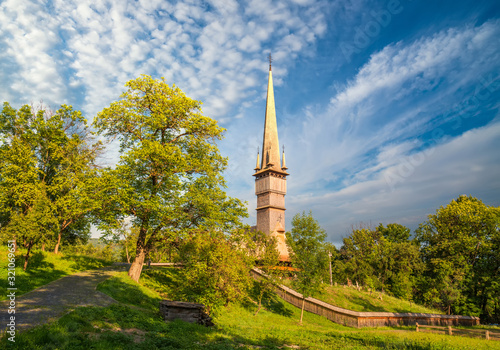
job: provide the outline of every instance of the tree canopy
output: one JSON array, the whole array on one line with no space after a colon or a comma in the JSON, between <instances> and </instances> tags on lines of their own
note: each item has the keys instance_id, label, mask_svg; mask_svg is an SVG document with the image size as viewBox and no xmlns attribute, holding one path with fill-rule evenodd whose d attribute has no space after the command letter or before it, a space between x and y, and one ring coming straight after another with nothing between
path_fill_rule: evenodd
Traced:
<instances>
[{"instance_id":1,"label":"tree canopy","mask_svg":"<svg viewBox=\"0 0 500 350\"><path fill-rule=\"evenodd\" d=\"M381 223L376 229L364 228L353 229L351 235L343 240L343 245L340 250L339 260L335 264L336 273L339 279L344 282L348 279L353 282L358 282L372 289L384 290L395 296L407 299L411 299L416 282L415 278L422 269L418 248L416 244L410 240L410 229L398 224L389 224L385 228Z\"/></svg>"},{"instance_id":2,"label":"tree canopy","mask_svg":"<svg viewBox=\"0 0 500 350\"><path fill-rule=\"evenodd\" d=\"M295 277L292 281L292 286L303 295L303 299L301 317L299 322L302 323L302 318L305 298L309 297L318 292L321 288L321 283L328 265L328 253L324 248L324 243L327 236L326 232L320 227L318 222L313 217L310 211L308 215L304 212L301 214L296 214L292 220L292 229L291 233L287 233L287 244L289 248L292 265L296 270Z\"/></svg>"},{"instance_id":3,"label":"tree canopy","mask_svg":"<svg viewBox=\"0 0 500 350\"><path fill-rule=\"evenodd\" d=\"M154 245L173 235L182 235L200 229L226 231L239 223L239 217L247 214L239 200L227 197L223 189L225 185L222 173L228 161L220 155L216 142L222 138L224 129L220 128L214 120L201 113L201 102L189 98L175 85L169 87L163 78L157 80L145 75L126 83L127 89L118 101L114 102L97 115L94 125L100 134L119 141L121 157L115 168L108 168L103 173L96 191L101 191L100 197L107 199L100 211L98 223L101 228L109 231L126 217L130 217L134 226L139 228L136 244L136 254L128 275L137 282L140 276L145 257Z\"/></svg>"},{"instance_id":4,"label":"tree canopy","mask_svg":"<svg viewBox=\"0 0 500 350\"><path fill-rule=\"evenodd\" d=\"M422 298L424 302L446 309L450 313L454 313L480 316L484 319L491 319L500 317L500 253L500 208L485 205L482 201L470 196L461 196L444 207L440 207L435 214L429 216L427 221L421 224L416 232L416 237L421 247L421 255L426 268L422 277Z\"/></svg>"},{"instance_id":5,"label":"tree canopy","mask_svg":"<svg viewBox=\"0 0 500 350\"><path fill-rule=\"evenodd\" d=\"M67 105L62 105L55 113L42 108L37 110L25 104L18 111L5 102L0 117L0 217L3 232L19 240L27 249L25 264L26 269L31 248L38 242L46 242L55 240L55 252L57 253L62 239L87 239L89 234L89 225L88 214L95 205L95 201L89 197L87 189L95 174L95 161L101 149L100 142L93 142L85 119L80 112Z\"/></svg>"}]
</instances>

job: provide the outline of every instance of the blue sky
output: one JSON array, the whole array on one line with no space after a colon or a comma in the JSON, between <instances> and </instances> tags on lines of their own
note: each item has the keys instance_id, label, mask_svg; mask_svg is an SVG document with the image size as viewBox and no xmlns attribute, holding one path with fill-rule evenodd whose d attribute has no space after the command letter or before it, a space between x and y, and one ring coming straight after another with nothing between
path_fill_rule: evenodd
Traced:
<instances>
[{"instance_id":1,"label":"blue sky","mask_svg":"<svg viewBox=\"0 0 500 350\"><path fill-rule=\"evenodd\" d=\"M285 145L289 170L286 221L287 230L294 213L310 210L327 232L330 241L339 244L353 226L397 222L414 229L440 206L463 194L476 196L489 205L500 206L500 4L496 1L374 1L256 0L240 2L230 0L198 1L103 1L81 0L30 1L5 0L0 3L0 98L18 107L22 104L42 101L53 108L65 102L83 111L89 120L123 92L125 82L142 74L165 78L178 86L189 96L203 101L205 114L217 119L228 131L219 148L230 159L226 174L229 194L248 202L249 224L255 224L254 166L257 148L262 142L269 51L273 54L273 74L280 143ZM110 149L106 161L112 163L117 153Z\"/></svg>"}]
</instances>

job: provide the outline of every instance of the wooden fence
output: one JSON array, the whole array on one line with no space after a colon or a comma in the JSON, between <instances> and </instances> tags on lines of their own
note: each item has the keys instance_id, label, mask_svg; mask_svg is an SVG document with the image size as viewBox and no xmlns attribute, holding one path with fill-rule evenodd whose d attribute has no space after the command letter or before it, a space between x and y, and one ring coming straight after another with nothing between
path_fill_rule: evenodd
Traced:
<instances>
[{"instance_id":1,"label":"wooden fence","mask_svg":"<svg viewBox=\"0 0 500 350\"><path fill-rule=\"evenodd\" d=\"M304 310L323 316L336 323L357 328L364 327L411 325L434 325L449 326L453 325L458 326L471 326L479 324L479 318L471 316L447 315L416 313L365 312L358 312L337 307L314 298L309 297L305 299ZM302 295L291 289L285 286L281 285L275 290L282 299L295 306L301 308L302 304ZM251 270L252 277L256 279L265 278L265 274L260 270L256 268Z\"/></svg>"},{"instance_id":2,"label":"wooden fence","mask_svg":"<svg viewBox=\"0 0 500 350\"><path fill-rule=\"evenodd\" d=\"M488 340L500 340L500 330L496 330L494 331L486 329L457 329L450 326L445 327L439 326L422 325L416 322L416 332L426 332L442 334L453 335L461 335L471 337L475 337L484 338Z\"/></svg>"}]
</instances>

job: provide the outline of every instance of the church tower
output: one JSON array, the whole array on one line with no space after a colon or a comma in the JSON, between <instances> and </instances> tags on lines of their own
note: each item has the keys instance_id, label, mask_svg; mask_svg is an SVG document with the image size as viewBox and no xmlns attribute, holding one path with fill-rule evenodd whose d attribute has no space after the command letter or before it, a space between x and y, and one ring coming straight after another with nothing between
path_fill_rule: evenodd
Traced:
<instances>
[{"instance_id":1,"label":"church tower","mask_svg":"<svg viewBox=\"0 0 500 350\"><path fill-rule=\"evenodd\" d=\"M257 164L253 176L255 176L255 191L257 198L257 224L256 229L265 233L270 234L276 237L281 261L289 261L289 255L285 240L285 212L286 176L290 175L286 171L284 148L283 151L283 157L281 160L280 153L275 106L272 77L271 56L269 56L269 72L263 142L261 153L257 153Z\"/></svg>"}]
</instances>

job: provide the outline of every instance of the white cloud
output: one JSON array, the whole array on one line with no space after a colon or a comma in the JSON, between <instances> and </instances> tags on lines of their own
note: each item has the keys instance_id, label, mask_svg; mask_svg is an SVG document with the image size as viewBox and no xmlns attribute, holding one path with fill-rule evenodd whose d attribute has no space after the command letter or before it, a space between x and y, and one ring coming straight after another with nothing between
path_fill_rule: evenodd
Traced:
<instances>
[{"instance_id":1,"label":"white cloud","mask_svg":"<svg viewBox=\"0 0 500 350\"><path fill-rule=\"evenodd\" d=\"M469 131L459 137L416 154L401 152L400 146L385 148L385 153L397 156L387 167L384 159L380 159L382 171L375 177L323 195L307 196L309 195L291 196L288 201L289 212L293 213L299 208L312 209L316 218L320 220L329 233L329 239L340 244L340 237L346 236L351 226L361 222L376 225L380 222L386 224L394 221L416 228L418 223L425 221L427 216L443 205L462 194L472 195L482 199L487 205L500 205L497 194L487 189L500 189L500 153L491 150L500 149L500 124L499 120L485 127ZM489 184L485 189L484 183Z\"/></svg>"},{"instance_id":2,"label":"white cloud","mask_svg":"<svg viewBox=\"0 0 500 350\"><path fill-rule=\"evenodd\" d=\"M332 97L326 111L310 113L303 111L308 117L299 124L292 123L285 125L281 138L295 141L290 143L289 152L294 155L289 161L289 167L293 169L295 159L300 159L297 170L302 181L296 184L295 191L314 190L320 193L324 186L329 186L336 174L347 171L353 175L346 183L368 176L376 163L377 157L383 157L387 145L417 137L438 127L448 119L442 116L454 108L461 108L459 103L471 96L464 95L463 89L468 86L481 85L480 78L500 69L500 21L490 21L478 27L467 26L443 31L429 37L425 37L410 43L401 42L387 47L371 56L369 60L349 82ZM411 145L416 149L421 145L417 142ZM316 169L312 173L303 169Z\"/></svg>"},{"instance_id":3,"label":"white cloud","mask_svg":"<svg viewBox=\"0 0 500 350\"><path fill-rule=\"evenodd\" d=\"M235 109L234 115L239 114L238 105L258 89L254 75L266 68L264 51L279 42L276 58L296 54L313 43L320 32L310 29L326 23L317 3L289 3L282 1L266 2L263 15L263 3L257 1L244 6L233 0L211 1L207 3L148 1L133 2L114 0L103 2L92 0L67 1L55 0L50 8L40 4L27 5L12 1L2 2L0 14L0 30L6 34L0 44L6 50L2 58L10 55L19 72L1 72L6 80L17 81L11 86L0 88L4 96L17 96L15 103L21 103L30 98L43 98L57 104L71 96L84 96L84 100L75 102L90 117L120 95L125 82L142 73L165 77L185 90L189 96L205 101L205 113L229 121L233 118L228 113ZM307 16L297 10L307 4ZM43 80L50 81L50 89L44 84ZM83 90L74 91L73 86Z\"/></svg>"}]
</instances>

